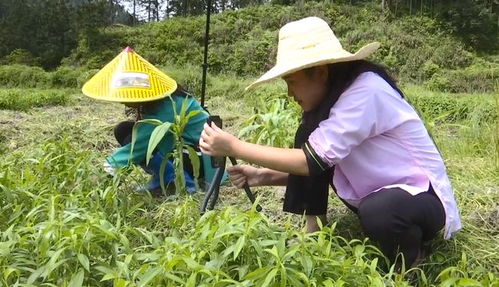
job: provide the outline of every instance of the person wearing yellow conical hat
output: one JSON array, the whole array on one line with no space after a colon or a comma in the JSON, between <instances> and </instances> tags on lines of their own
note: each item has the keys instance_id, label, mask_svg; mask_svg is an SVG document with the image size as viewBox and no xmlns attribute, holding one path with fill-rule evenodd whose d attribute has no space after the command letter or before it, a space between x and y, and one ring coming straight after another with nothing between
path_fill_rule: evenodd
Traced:
<instances>
[{"instance_id":1,"label":"person wearing yellow conical hat","mask_svg":"<svg viewBox=\"0 0 499 287\"><path fill-rule=\"evenodd\" d=\"M175 81L134 52L131 48L127 47L83 86L82 92L89 97L99 100L122 103L136 110L136 120L149 119L155 119L164 122L174 122L175 111L180 112L183 104L187 102L187 114L193 111L202 111L190 119L182 135L184 142L198 150L198 144L203 125L207 120L209 115L192 95L180 86ZM126 166L131 163L140 165L147 172L154 175L147 188L153 195L161 195L160 178L160 167L164 157L170 153L174 147L174 141L173 134L168 132L158 145L148 165L146 166L146 155L151 134L156 126L149 124L143 124L138 126L133 152L131 153L132 130L136 121L122 121L114 127L114 134L121 147L106 159L104 168L109 174L114 174L115 170ZM184 156L186 188L189 193L195 192L195 186L192 167L188 156ZM205 157L201 159L202 164L201 174L207 182L211 182L214 170ZM168 161L163 177L165 184L174 184L175 175L172 160Z\"/></svg>"},{"instance_id":2,"label":"person wearing yellow conical hat","mask_svg":"<svg viewBox=\"0 0 499 287\"><path fill-rule=\"evenodd\" d=\"M282 78L287 82L288 94L303 108L302 121L296 133L294 148L290 149L269 147L247 143L213 125L206 125L201 136L200 147L203 153L214 156L232 156L266 168L258 168L246 165L232 167L228 170L232 182L239 187L248 182L249 186L266 185L287 185L283 210L306 216L308 232L318 230L317 219L325 220L328 197L328 188L331 183L341 201L357 214L366 235L378 243L381 250L394 263L399 251L404 255L406 267L414 266L422 259L428 242L434 238L442 228L445 239L461 228L459 212L442 157L426 129L423 122L384 68L364 59L379 47L379 43L368 44L353 54L344 50L334 33L325 21L315 16L285 24L280 30L276 65L246 89L251 89L277 78ZM400 269L401 261L397 260L396 264Z\"/></svg>"}]
</instances>

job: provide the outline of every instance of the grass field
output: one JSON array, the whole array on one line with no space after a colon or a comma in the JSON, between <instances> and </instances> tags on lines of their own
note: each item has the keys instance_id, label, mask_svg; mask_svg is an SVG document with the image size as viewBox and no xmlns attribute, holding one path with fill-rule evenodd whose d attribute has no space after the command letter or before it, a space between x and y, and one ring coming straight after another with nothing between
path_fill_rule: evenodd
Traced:
<instances>
[{"instance_id":1,"label":"grass field","mask_svg":"<svg viewBox=\"0 0 499 287\"><path fill-rule=\"evenodd\" d=\"M456 94L434 93L417 86L405 86L406 95L421 113L444 157L459 205L464 227L451 241L436 240L433 253L419 269L401 274L382 271L383 259L369 241L365 241L356 218L332 194L328 216L330 223L321 232L307 235L301 232L301 218L281 212L282 190L275 188L255 188L264 211L260 213L254 211L242 191L230 186L223 187L216 210L201 216L198 211L203 194L199 193L192 197L181 195L158 199L134 192L135 188L147 182L147 176L138 169L125 176L120 174L111 179L100 168L105 156L117 146L112 136L112 126L125 118L123 106L93 101L73 90L0 89L0 285L9 286L316 286L499 286L499 96L492 94ZM251 94L242 94L242 88L249 82L228 76L210 77L207 105L211 113L224 117L227 130L237 134L254 113L276 113L265 105L274 98L285 98L283 86L277 83ZM176 79L197 91L197 71L168 69ZM297 113L289 103L290 113L296 117L281 125L290 135L294 133ZM294 237L296 244L287 244Z\"/></svg>"}]
</instances>

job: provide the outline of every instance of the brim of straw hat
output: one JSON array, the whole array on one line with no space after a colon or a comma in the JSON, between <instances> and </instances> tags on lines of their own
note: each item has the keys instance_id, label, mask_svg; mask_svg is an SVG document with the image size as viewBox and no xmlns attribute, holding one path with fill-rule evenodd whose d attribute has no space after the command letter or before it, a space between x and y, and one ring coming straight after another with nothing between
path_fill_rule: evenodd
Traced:
<instances>
[{"instance_id":1,"label":"brim of straw hat","mask_svg":"<svg viewBox=\"0 0 499 287\"><path fill-rule=\"evenodd\" d=\"M320 55L314 55L304 60L276 65L254 82L244 89L247 91L251 90L263 84L293 73L297 71L316 66L335 63L359 60L363 59L369 56L380 47L380 42L374 42L361 47L354 55L344 50L339 53L331 53Z\"/></svg>"}]
</instances>

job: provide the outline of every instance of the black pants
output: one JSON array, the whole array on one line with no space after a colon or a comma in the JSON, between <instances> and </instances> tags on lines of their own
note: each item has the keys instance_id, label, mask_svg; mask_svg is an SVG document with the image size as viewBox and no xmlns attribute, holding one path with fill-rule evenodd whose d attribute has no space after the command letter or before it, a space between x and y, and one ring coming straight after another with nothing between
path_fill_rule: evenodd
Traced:
<instances>
[{"instance_id":1,"label":"black pants","mask_svg":"<svg viewBox=\"0 0 499 287\"><path fill-rule=\"evenodd\" d=\"M383 189L364 198L357 208L342 200L346 206L358 215L363 229L367 237L377 242L382 252L394 263L398 252L403 254L406 267L411 266L423 245L437 235L438 231L444 227L445 221L445 212L439 199L430 185L430 190L414 196L399 188ZM295 192L287 195L284 204L284 211L301 214L312 209L313 213L304 213L308 215L325 215L327 211L327 191L323 194L319 192Z\"/></svg>"},{"instance_id":2,"label":"black pants","mask_svg":"<svg viewBox=\"0 0 499 287\"><path fill-rule=\"evenodd\" d=\"M132 139L132 133L133 127L135 123L134 121L123 121L125 122L121 122L115 126L114 131L114 135L116 139L121 146L123 146L130 143Z\"/></svg>"},{"instance_id":3,"label":"black pants","mask_svg":"<svg viewBox=\"0 0 499 287\"><path fill-rule=\"evenodd\" d=\"M434 238L444 226L445 222L445 211L440 201L430 186L430 190L413 196L404 190L399 188L384 189L369 195L361 201L357 213L360 219L363 229L367 236L378 243L381 250L390 260L393 264L395 261L398 252L404 254L405 267L410 267L418 255L419 251L423 248L423 244Z\"/></svg>"}]
</instances>

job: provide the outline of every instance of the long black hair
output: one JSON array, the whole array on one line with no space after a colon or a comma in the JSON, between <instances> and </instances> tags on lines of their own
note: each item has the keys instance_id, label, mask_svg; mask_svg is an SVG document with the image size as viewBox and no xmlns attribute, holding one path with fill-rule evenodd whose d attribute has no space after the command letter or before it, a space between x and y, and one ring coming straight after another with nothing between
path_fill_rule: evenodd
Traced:
<instances>
[{"instance_id":1,"label":"long black hair","mask_svg":"<svg viewBox=\"0 0 499 287\"><path fill-rule=\"evenodd\" d=\"M393 88L403 97L403 94L397 86L395 80L391 77L386 68L378 64L365 60L357 60L355 61L343 62L331 64L328 65L329 75L330 94L333 93L338 93L340 94L346 90L355 80L361 73L368 72L373 72L377 74L381 77Z\"/></svg>"}]
</instances>

